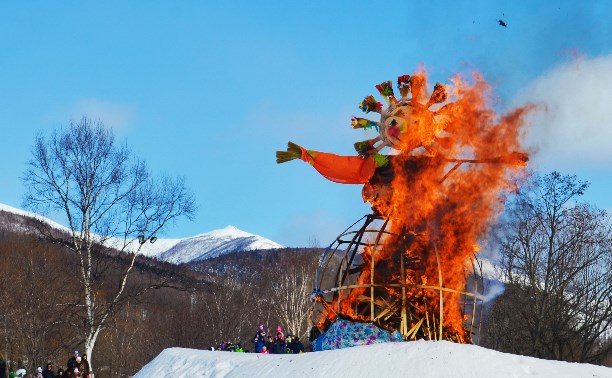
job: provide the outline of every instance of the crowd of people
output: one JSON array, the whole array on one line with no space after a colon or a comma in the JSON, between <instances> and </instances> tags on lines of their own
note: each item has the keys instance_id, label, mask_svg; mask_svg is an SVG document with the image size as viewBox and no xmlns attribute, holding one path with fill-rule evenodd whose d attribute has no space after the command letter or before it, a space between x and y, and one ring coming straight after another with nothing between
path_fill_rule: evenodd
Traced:
<instances>
[{"instance_id":1,"label":"crowd of people","mask_svg":"<svg viewBox=\"0 0 612 378\"><path fill-rule=\"evenodd\" d=\"M252 342L255 353L268 354L297 354L306 352L304 346L297 336L289 334L285 335L281 326L277 325L277 331L275 337L270 333L266 332L264 324L260 323ZM232 352L250 352L244 349L240 342L235 344L228 340L223 340L216 349L211 346L211 350L229 351Z\"/></svg>"},{"instance_id":2,"label":"crowd of people","mask_svg":"<svg viewBox=\"0 0 612 378\"><path fill-rule=\"evenodd\" d=\"M23 368L12 371L9 374L9 378L49 378L68 377L91 378L91 373L87 354L80 355L78 350L73 352L73 354L68 360L66 364L66 368L59 368L56 370L51 362L47 363L45 369L38 367L35 373L28 375L27 371Z\"/></svg>"},{"instance_id":3,"label":"crowd of people","mask_svg":"<svg viewBox=\"0 0 612 378\"><path fill-rule=\"evenodd\" d=\"M276 329L276 335L267 332L263 323L260 323L255 335L252 340L254 352L264 354L297 354L305 352L305 348L298 336L289 334L285 335L281 326L279 324ZM45 369L38 367L36 373L28 375L27 370L23 368L9 372L9 378L51 378L68 377L91 378L92 374L90 370L89 362L86 354L80 355L77 349L68 360L65 369L60 367L56 371L51 361L47 364ZM235 344L228 340L223 340L216 348L211 346L211 350L216 350L234 352L251 352L247 349L244 349L240 342ZM0 372L0 378L4 377L5 372Z\"/></svg>"},{"instance_id":4,"label":"crowd of people","mask_svg":"<svg viewBox=\"0 0 612 378\"><path fill-rule=\"evenodd\" d=\"M304 347L298 336L296 336L289 334L285 337L282 327L278 324L276 334L274 337L266 331L263 323L260 323L259 327L253 340L255 353L270 354L268 353L281 354L298 354L304 352Z\"/></svg>"}]
</instances>

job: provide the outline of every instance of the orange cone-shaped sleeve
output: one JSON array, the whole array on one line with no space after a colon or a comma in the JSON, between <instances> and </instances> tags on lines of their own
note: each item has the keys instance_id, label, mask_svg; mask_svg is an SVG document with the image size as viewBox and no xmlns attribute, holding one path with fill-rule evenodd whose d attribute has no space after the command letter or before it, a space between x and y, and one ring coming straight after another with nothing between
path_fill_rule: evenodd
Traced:
<instances>
[{"instance_id":1,"label":"orange cone-shaped sleeve","mask_svg":"<svg viewBox=\"0 0 612 378\"><path fill-rule=\"evenodd\" d=\"M302 151L301 159L311 165L324 177L334 182L346 184L365 184L372 176L377 166L375 159L371 156L364 158L357 156L341 156L329 153L321 152L310 150L300 147Z\"/></svg>"}]
</instances>

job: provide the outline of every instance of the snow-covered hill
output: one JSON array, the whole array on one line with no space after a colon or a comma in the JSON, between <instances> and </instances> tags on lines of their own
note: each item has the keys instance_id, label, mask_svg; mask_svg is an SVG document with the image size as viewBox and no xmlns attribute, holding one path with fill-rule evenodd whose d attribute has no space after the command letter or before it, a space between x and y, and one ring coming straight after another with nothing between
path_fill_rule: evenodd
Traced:
<instances>
[{"instance_id":1,"label":"snow-covered hill","mask_svg":"<svg viewBox=\"0 0 612 378\"><path fill-rule=\"evenodd\" d=\"M284 248L284 246L259 236L245 232L233 226L228 227L184 239L159 239L153 244L148 243L144 245L141 251L143 255L176 264L199 261L220 256L231 252L264 249L273 249Z\"/></svg>"},{"instance_id":2,"label":"snow-covered hill","mask_svg":"<svg viewBox=\"0 0 612 378\"><path fill-rule=\"evenodd\" d=\"M38 214L16 208L0 203L0 212L5 212L12 215L23 218L24 220L29 218L38 221L42 222L46 224L50 227L59 231L65 232L69 232L69 229L56 222ZM10 223L3 218L0 218L0 226L8 230L16 232L28 232L30 231L27 225L25 223L27 222L10 222Z\"/></svg>"},{"instance_id":3,"label":"snow-covered hill","mask_svg":"<svg viewBox=\"0 0 612 378\"><path fill-rule=\"evenodd\" d=\"M191 237L179 239L167 239L159 238L153 243L146 242L140 249L139 253L145 256L172 263L177 264L199 261L220 256L232 252L255 250L284 248L285 247L261 236L242 231L232 225L222 229L216 230ZM0 217L0 226L15 232L33 232L28 228L26 220L29 218L46 223L52 228L64 232L69 232L69 229L56 222L37 214L12 207L0 203L0 210L10 214L20 220L12 219L3 222L4 218ZM118 239L110 239L104 243L109 247L121 249L125 241ZM125 251L137 252L139 245L137 240L131 240Z\"/></svg>"},{"instance_id":4,"label":"snow-covered hill","mask_svg":"<svg viewBox=\"0 0 612 378\"><path fill-rule=\"evenodd\" d=\"M445 341L437 342L420 340L412 342L378 344L344 349L294 355L284 355L207 351L178 348L168 348L140 370L133 378L166 377L217 377L348 377L352 378L393 377L484 377L545 377L566 378L587 377L612 378L612 369L600 366L545 360L499 352L472 345L460 345Z\"/></svg>"}]
</instances>

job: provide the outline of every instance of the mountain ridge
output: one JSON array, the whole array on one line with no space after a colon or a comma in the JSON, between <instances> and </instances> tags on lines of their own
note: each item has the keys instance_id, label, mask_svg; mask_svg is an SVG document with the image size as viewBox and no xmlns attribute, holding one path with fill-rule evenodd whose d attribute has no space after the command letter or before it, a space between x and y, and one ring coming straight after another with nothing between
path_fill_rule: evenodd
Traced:
<instances>
[{"instance_id":1,"label":"mountain ridge","mask_svg":"<svg viewBox=\"0 0 612 378\"><path fill-rule=\"evenodd\" d=\"M143 244L138 253L143 256L175 264L181 264L200 261L234 252L250 251L260 249L276 249L285 248L285 246L258 235L241 230L234 226L229 225L227 227L184 238L157 238L154 243L147 242ZM52 228L64 232L69 232L69 229L57 222L38 214L0 203L0 211L22 218L22 222L5 221L0 218L0 226L20 232L28 232L27 220L32 219L46 224ZM128 240L129 245L126 251L137 252L139 245L137 239ZM109 240L107 244L120 250L124 240L119 239Z\"/></svg>"}]
</instances>

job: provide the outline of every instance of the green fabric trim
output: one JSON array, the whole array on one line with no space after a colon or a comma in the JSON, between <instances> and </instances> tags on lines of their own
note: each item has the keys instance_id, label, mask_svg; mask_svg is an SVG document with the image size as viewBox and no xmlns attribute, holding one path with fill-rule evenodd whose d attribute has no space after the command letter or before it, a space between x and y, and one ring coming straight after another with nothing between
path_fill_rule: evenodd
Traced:
<instances>
[{"instance_id":1,"label":"green fabric trim","mask_svg":"<svg viewBox=\"0 0 612 378\"><path fill-rule=\"evenodd\" d=\"M372 156L375 162L378 167L386 166L388 164L389 160L388 155L376 154Z\"/></svg>"}]
</instances>

